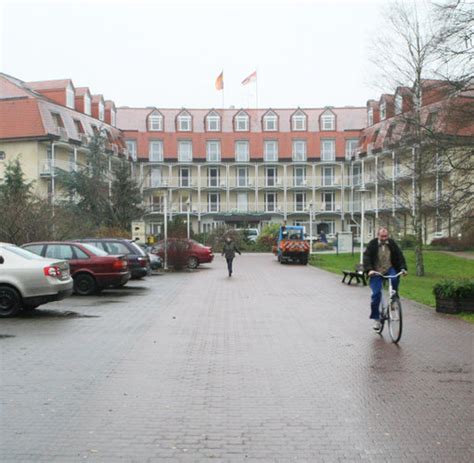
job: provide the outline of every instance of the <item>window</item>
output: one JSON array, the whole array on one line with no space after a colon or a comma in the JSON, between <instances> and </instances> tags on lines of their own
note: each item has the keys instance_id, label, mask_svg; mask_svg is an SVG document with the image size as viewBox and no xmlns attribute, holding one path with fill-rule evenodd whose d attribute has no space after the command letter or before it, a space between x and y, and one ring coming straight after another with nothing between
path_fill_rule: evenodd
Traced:
<instances>
[{"instance_id":1,"label":"window","mask_svg":"<svg viewBox=\"0 0 474 463\"><path fill-rule=\"evenodd\" d=\"M6 155L5 151L0 151L0 161L2 161L6 159Z\"/></svg>"},{"instance_id":2,"label":"window","mask_svg":"<svg viewBox=\"0 0 474 463\"><path fill-rule=\"evenodd\" d=\"M64 124L62 119L59 113L51 113L53 120L56 126L56 127L60 128L64 128Z\"/></svg>"},{"instance_id":3,"label":"window","mask_svg":"<svg viewBox=\"0 0 474 463\"><path fill-rule=\"evenodd\" d=\"M274 212L276 211L277 201L277 197L276 193L272 192L270 192L265 194L265 211L268 212Z\"/></svg>"},{"instance_id":4,"label":"window","mask_svg":"<svg viewBox=\"0 0 474 463\"><path fill-rule=\"evenodd\" d=\"M244 141L240 140L242 141L236 141L235 144L235 158L237 162L248 162L249 160L249 143L248 141Z\"/></svg>"},{"instance_id":5,"label":"window","mask_svg":"<svg viewBox=\"0 0 474 463\"><path fill-rule=\"evenodd\" d=\"M396 115L401 114L403 107L402 109L403 103L403 99L402 95L397 94L395 98L395 113Z\"/></svg>"},{"instance_id":6,"label":"window","mask_svg":"<svg viewBox=\"0 0 474 463\"><path fill-rule=\"evenodd\" d=\"M237 169L237 186L240 187L244 187L248 186L248 169L244 167L241 167Z\"/></svg>"},{"instance_id":7,"label":"window","mask_svg":"<svg viewBox=\"0 0 474 463\"><path fill-rule=\"evenodd\" d=\"M72 172L76 170L76 160L74 154L74 152L69 152L69 159L68 164L69 172Z\"/></svg>"},{"instance_id":8,"label":"window","mask_svg":"<svg viewBox=\"0 0 474 463\"><path fill-rule=\"evenodd\" d=\"M208 196L208 212L218 212L220 209L220 193L209 193Z\"/></svg>"},{"instance_id":9,"label":"window","mask_svg":"<svg viewBox=\"0 0 474 463\"><path fill-rule=\"evenodd\" d=\"M221 146L220 141L207 141L206 154L208 163L209 162L220 162L221 156Z\"/></svg>"},{"instance_id":10,"label":"window","mask_svg":"<svg viewBox=\"0 0 474 463\"><path fill-rule=\"evenodd\" d=\"M264 116L263 121L263 130L266 131L276 131L278 128L278 119L276 114L272 111L270 111Z\"/></svg>"},{"instance_id":11,"label":"window","mask_svg":"<svg viewBox=\"0 0 474 463\"><path fill-rule=\"evenodd\" d=\"M137 159L137 144L136 140L126 140L126 146L130 157L135 160Z\"/></svg>"},{"instance_id":12,"label":"window","mask_svg":"<svg viewBox=\"0 0 474 463\"><path fill-rule=\"evenodd\" d=\"M359 140L357 139L349 139L345 141L345 154L346 160L350 160L353 155L355 155L359 144Z\"/></svg>"},{"instance_id":13,"label":"window","mask_svg":"<svg viewBox=\"0 0 474 463\"><path fill-rule=\"evenodd\" d=\"M321 117L320 126L322 131L327 130L327 131L334 130L335 130L335 116L333 113L329 112L325 112Z\"/></svg>"},{"instance_id":14,"label":"window","mask_svg":"<svg viewBox=\"0 0 474 463\"><path fill-rule=\"evenodd\" d=\"M87 91L84 95L84 113L88 115L91 115L91 98L88 92Z\"/></svg>"},{"instance_id":15,"label":"window","mask_svg":"<svg viewBox=\"0 0 474 463\"><path fill-rule=\"evenodd\" d=\"M355 165L353 165L353 185L356 186L361 184L361 165L359 164Z\"/></svg>"},{"instance_id":16,"label":"window","mask_svg":"<svg viewBox=\"0 0 474 463\"><path fill-rule=\"evenodd\" d=\"M218 187L219 185L219 169L217 168L209 168L208 171L208 186L211 187Z\"/></svg>"},{"instance_id":17,"label":"window","mask_svg":"<svg viewBox=\"0 0 474 463\"><path fill-rule=\"evenodd\" d=\"M190 141L179 141L178 144L178 158L179 162L192 162L193 155L192 154L192 142Z\"/></svg>"},{"instance_id":18,"label":"window","mask_svg":"<svg viewBox=\"0 0 474 463\"><path fill-rule=\"evenodd\" d=\"M163 117L160 113L156 112L154 112L149 116L148 121L148 130L151 131L162 131L163 129Z\"/></svg>"},{"instance_id":19,"label":"window","mask_svg":"<svg viewBox=\"0 0 474 463\"><path fill-rule=\"evenodd\" d=\"M85 259L89 259L89 256L81 249L77 246L74 246L73 248L74 250L75 258L84 260Z\"/></svg>"},{"instance_id":20,"label":"window","mask_svg":"<svg viewBox=\"0 0 474 463\"><path fill-rule=\"evenodd\" d=\"M161 140L154 140L149 142L149 161L152 162L163 162L163 141Z\"/></svg>"},{"instance_id":21,"label":"window","mask_svg":"<svg viewBox=\"0 0 474 463\"><path fill-rule=\"evenodd\" d=\"M104 121L105 111L105 109L104 104L102 100L100 100L98 106L98 117L100 121Z\"/></svg>"},{"instance_id":22,"label":"window","mask_svg":"<svg viewBox=\"0 0 474 463\"><path fill-rule=\"evenodd\" d=\"M191 116L188 112L184 112L179 115L177 119L178 123L178 131L191 131L192 129L192 121Z\"/></svg>"},{"instance_id":23,"label":"window","mask_svg":"<svg viewBox=\"0 0 474 463\"><path fill-rule=\"evenodd\" d=\"M269 167L267 168L266 169L266 185L267 187L271 187L276 186L277 182L277 169L274 167Z\"/></svg>"},{"instance_id":24,"label":"window","mask_svg":"<svg viewBox=\"0 0 474 463\"><path fill-rule=\"evenodd\" d=\"M268 140L264 141L264 160L267 162L274 162L278 161L278 142L273 140Z\"/></svg>"},{"instance_id":25,"label":"window","mask_svg":"<svg viewBox=\"0 0 474 463\"><path fill-rule=\"evenodd\" d=\"M294 170L294 186L306 186L306 168L302 167L296 167Z\"/></svg>"},{"instance_id":26,"label":"window","mask_svg":"<svg viewBox=\"0 0 474 463\"><path fill-rule=\"evenodd\" d=\"M71 84L68 84L68 85L66 89L66 106L73 109L75 108L75 93L73 88Z\"/></svg>"},{"instance_id":27,"label":"window","mask_svg":"<svg viewBox=\"0 0 474 463\"><path fill-rule=\"evenodd\" d=\"M73 250L70 245L56 244L51 244L47 246L45 256L46 258L59 259L70 260L74 258Z\"/></svg>"},{"instance_id":28,"label":"window","mask_svg":"<svg viewBox=\"0 0 474 463\"><path fill-rule=\"evenodd\" d=\"M334 167L332 166L324 166L322 169L322 185L325 186L332 186L334 183Z\"/></svg>"},{"instance_id":29,"label":"window","mask_svg":"<svg viewBox=\"0 0 474 463\"><path fill-rule=\"evenodd\" d=\"M321 142L321 160L324 161L334 161L335 159L335 140L333 139L322 139Z\"/></svg>"},{"instance_id":30,"label":"window","mask_svg":"<svg viewBox=\"0 0 474 463\"><path fill-rule=\"evenodd\" d=\"M244 111L240 111L236 116L235 119L235 131L248 131L249 129L249 116Z\"/></svg>"},{"instance_id":31,"label":"window","mask_svg":"<svg viewBox=\"0 0 474 463\"><path fill-rule=\"evenodd\" d=\"M374 123L373 116L373 108L369 108L368 110L367 117L367 122L368 126L374 125L372 124Z\"/></svg>"},{"instance_id":32,"label":"window","mask_svg":"<svg viewBox=\"0 0 474 463\"><path fill-rule=\"evenodd\" d=\"M162 184L162 175L161 168L159 167L153 167L151 168L150 177L151 187L160 187Z\"/></svg>"},{"instance_id":33,"label":"window","mask_svg":"<svg viewBox=\"0 0 474 463\"><path fill-rule=\"evenodd\" d=\"M306 193L302 192L296 192L294 198L295 196L295 211L300 212L305 211L306 205Z\"/></svg>"},{"instance_id":34,"label":"window","mask_svg":"<svg viewBox=\"0 0 474 463\"><path fill-rule=\"evenodd\" d=\"M111 111L111 125L115 127L116 125L116 113L115 109L112 108Z\"/></svg>"},{"instance_id":35,"label":"window","mask_svg":"<svg viewBox=\"0 0 474 463\"><path fill-rule=\"evenodd\" d=\"M247 212L248 210L248 196L247 192L238 192L237 195L237 210L240 212Z\"/></svg>"},{"instance_id":36,"label":"window","mask_svg":"<svg viewBox=\"0 0 474 463\"><path fill-rule=\"evenodd\" d=\"M181 168L180 171L180 186L183 187L189 187L191 186L190 177L190 169L188 168Z\"/></svg>"},{"instance_id":37,"label":"window","mask_svg":"<svg viewBox=\"0 0 474 463\"><path fill-rule=\"evenodd\" d=\"M322 192L321 197L321 201L322 205L321 209L324 211L333 211L335 210L334 197L335 197L334 192Z\"/></svg>"},{"instance_id":38,"label":"window","mask_svg":"<svg viewBox=\"0 0 474 463\"><path fill-rule=\"evenodd\" d=\"M212 113L209 113L206 119L206 130L211 132L220 131L220 117L218 113L214 111L210 112Z\"/></svg>"},{"instance_id":39,"label":"window","mask_svg":"<svg viewBox=\"0 0 474 463\"><path fill-rule=\"evenodd\" d=\"M300 110L298 110L292 117L292 122L291 126L293 131L302 131L306 130L306 115Z\"/></svg>"},{"instance_id":40,"label":"window","mask_svg":"<svg viewBox=\"0 0 474 463\"><path fill-rule=\"evenodd\" d=\"M437 112L430 112L428 115L426 123L426 125L429 130L433 130L435 128L437 119Z\"/></svg>"},{"instance_id":41,"label":"window","mask_svg":"<svg viewBox=\"0 0 474 463\"><path fill-rule=\"evenodd\" d=\"M79 120L74 120L74 122L78 135L83 134L85 133L84 128L82 124Z\"/></svg>"},{"instance_id":42,"label":"window","mask_svg":"<svg viewBox=\"0 0 474 463\"><path fill-rule=\"evenodd\" d=\"M385 120L386 116L386 103L384 100L380 105L380 118L381 120Z\"/></svg>"},{"instance_id":43,"label":"window","mask_svg":"<svg viewBox=\"0 0 474 463\"><path fill-rule=\"evenodd\" d=\"M302 162L306 161L307 157L306 150L307 145L306 140L293 140L292 145L292 155L293 161L298 162Z\"/></svg>"}]
</instances>

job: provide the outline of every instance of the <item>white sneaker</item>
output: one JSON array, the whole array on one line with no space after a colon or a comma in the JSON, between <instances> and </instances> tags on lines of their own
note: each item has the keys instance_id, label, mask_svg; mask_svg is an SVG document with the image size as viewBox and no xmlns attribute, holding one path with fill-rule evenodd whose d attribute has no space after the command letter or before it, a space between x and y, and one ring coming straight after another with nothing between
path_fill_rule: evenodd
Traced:
<instances>
[{"instance_id":1,"label":"white sneaker","mask_svg":"<svg viewBox=\"0 0 474 463\"><path fill-rule=\"evenodd\" d=\"M381 322L379 320L375 320L373 326L373 330L378 331L380 330L381 326Z\"/></svg>"}]
</instances>

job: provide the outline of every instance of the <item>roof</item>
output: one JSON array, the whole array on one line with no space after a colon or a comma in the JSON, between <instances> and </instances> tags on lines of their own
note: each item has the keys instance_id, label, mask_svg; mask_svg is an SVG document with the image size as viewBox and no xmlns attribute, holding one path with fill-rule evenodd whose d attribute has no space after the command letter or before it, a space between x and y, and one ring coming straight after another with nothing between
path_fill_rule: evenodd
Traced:
<instances>
[{"instance_id":1,"label":"roof","mask_svg":"<svg viewBox=\"0 0 474 463\"><path fill-rule=\"evenodd\" d=\"M70 85L74 87L71 79L60 79L58 80L37 81L33 82L26 82L26 85L35 90L52 90L63 89Z\"/></svg>"},{"instance_id":2,"label":"roof","mask_svg":"<svg viewBox=\"0 0 474 463\"><path fill-rule=\"evenodd\" d=\"M87 87L77 87L76 86L75 91L76 96L82 96L86 94L87 92L90 96L91 94L90 89Z\"/></svg>"}]
</instances>

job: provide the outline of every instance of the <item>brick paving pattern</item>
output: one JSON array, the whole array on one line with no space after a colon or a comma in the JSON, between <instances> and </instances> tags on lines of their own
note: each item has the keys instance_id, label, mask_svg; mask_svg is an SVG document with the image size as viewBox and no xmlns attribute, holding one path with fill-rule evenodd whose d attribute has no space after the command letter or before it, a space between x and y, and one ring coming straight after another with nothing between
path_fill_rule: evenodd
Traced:
<instances>
[{"instance_id":1,"label":"brick paving pattern","mask_svg":"<svg viewBox=\"0 0 474 463\"><path fill-rule=\"evenodd\" d=\"M227 278L224 259L191 273L162 275L131 283L128 289L104 292L100 297L74 298L42 307L36 314L0 321L0 462L194 462L207 461L230 462L464 462L473 461L473 404L472 397L473 327L469 324L404 300L405 330L399 347L370 331L368 288L342 285L338 276L314 268L278 264L271 255L246 255L235 258L235 276Z\"/></svg>"}]
</instances>

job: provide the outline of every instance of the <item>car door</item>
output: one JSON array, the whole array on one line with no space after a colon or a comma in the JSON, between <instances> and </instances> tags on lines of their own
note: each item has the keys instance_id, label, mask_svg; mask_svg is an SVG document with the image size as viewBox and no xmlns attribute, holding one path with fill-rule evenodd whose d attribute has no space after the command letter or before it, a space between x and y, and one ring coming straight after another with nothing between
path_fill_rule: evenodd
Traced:
<instances>
[{"instance_id":1,"label":"car door","mask_svg":"<svg viewBox=\"0 0 474 463\"><path fill-rule=\"evenodd\" d=\"M74 253L73 248L70 244L63 244L58 243L56 244L47 244L44 253L44 257L62 260L67 260L69 263L71 275L75 273L80 266L80 261L79 263Z\"/></svg>"}]
</instances>

